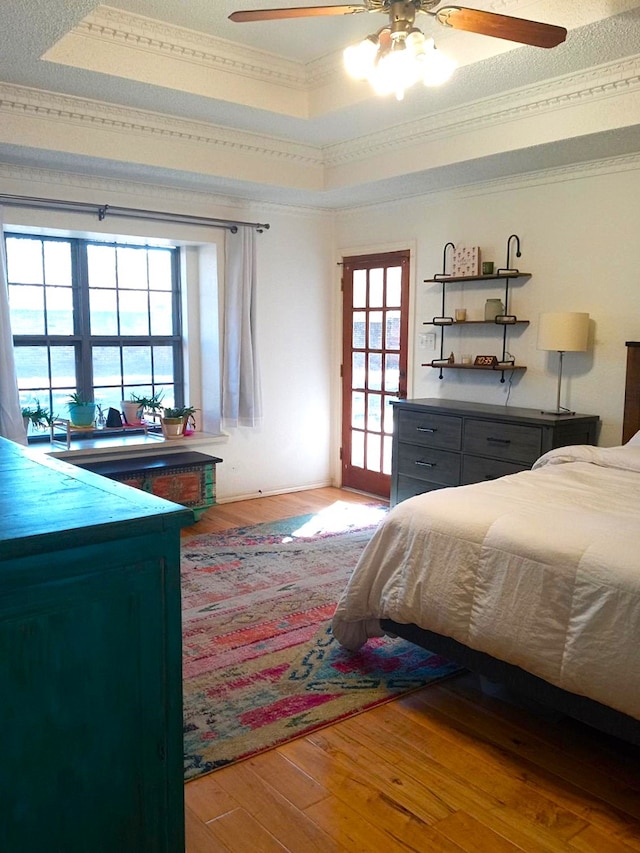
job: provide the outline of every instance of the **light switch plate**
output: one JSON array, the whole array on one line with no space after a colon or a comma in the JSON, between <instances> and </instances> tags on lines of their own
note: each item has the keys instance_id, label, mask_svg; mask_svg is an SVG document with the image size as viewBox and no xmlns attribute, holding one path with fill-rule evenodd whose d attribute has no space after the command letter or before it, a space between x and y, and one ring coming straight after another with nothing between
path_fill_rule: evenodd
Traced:
<instances>
[{"instance_id":1,"label":"light switch plate","mask_svg":"<svg viewBox=\"0 0 640 853\"><path fill-rule=\"evenodd\" d=\"M436 346L436 338L435 333L421 333L419 336L419 347L422 349L431 350L435 350Z\"/></svg>"}]
</instances>

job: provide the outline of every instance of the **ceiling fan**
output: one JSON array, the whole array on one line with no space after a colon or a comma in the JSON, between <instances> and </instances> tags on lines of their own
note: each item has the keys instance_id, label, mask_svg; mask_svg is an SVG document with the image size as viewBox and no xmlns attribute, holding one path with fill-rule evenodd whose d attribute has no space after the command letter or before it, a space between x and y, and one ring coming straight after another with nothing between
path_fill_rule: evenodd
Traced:
<instances>
[{"instance_id":1,"label":"ceiling fan","mask_svg":"<svg viewBox=\"0 0 640 853\"><path fill-rule=\"evenodd\" d=\"M437 51L432 38L427 39L414 25L416 14L420 12L428 14L443 26L543 48L555 47L566 39L567 31L564 27L458 6L446 6L436 9L442 0L363 0L362 4L282 8L236 11L228 17L234 22L253 22L299 18L358 14L365 12L376 12L388 15L388 22L375 33L345 51L345 63L350 74L358 79L368 79L378 94L386 94L393 91L401 99L405 88L422 78L427 85L437 85L449 77L456 65L455 61Z\"/></svg>"},{"instance_id":2,"label":"ceiling fan","mask_svg":"<svg viewBox=\"0 0 640 853\"><path fill-rule=\"evenodd\" d=\"M563 27L457 6L446 6L436 11L432 11L442 0L406 0L400 3L389 0L363 0L362 4L283 8L238 11L231 14L228 19L237 22L251 22L295 18L346 15L368 12L379 12L388 14L392 30L395 25L413 24L416 12L423 12L431 15L444 26L518 42L547 49L556 46L566 39L567 31Z\"/></svg>"}]
</instances>

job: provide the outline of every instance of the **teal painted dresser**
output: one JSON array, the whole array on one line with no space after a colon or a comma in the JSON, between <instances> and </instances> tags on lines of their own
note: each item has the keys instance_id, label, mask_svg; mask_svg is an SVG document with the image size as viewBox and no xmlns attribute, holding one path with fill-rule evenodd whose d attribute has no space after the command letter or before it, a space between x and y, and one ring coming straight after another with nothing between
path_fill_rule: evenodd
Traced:
<instances>
[{"instance_id":1,"label":"teal painted dresser","mask_svg":"<svg viewBox=\"0 0 640 853\"><path fill-rule=\"evenodd\" d=\"M184 845L180 580L179 565L180 528L193 522L191 510L0 439L0 851L12 853L181 853Z\"/></svg>"}]
</instances>

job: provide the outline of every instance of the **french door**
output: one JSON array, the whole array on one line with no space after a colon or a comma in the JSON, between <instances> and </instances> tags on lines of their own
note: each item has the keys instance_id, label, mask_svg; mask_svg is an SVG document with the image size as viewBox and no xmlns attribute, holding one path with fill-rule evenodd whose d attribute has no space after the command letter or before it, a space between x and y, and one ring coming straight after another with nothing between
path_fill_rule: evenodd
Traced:
<instances>
[{"instance_id":1,"label":"french door","mask_svg":"<svg viewBox=\"0 0 640 853\"><path fill-rule=\"evenodd\" d=\"M382 254L343 258L343 349L342 372L342 485L379 496L389 497L390 488L392 429L392 409L389 402L407 397L407 351L409 284L409 250Z\"/></svg>"}]
</instances>

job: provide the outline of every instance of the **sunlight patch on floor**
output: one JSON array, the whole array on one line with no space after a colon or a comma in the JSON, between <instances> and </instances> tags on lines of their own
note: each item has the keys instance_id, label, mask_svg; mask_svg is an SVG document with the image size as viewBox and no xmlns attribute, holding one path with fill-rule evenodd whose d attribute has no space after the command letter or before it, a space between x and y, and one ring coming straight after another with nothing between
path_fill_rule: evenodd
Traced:
<instances>
[{"instance_id":1,"label":"sunlight patch on floor","mask_svg":"<svg viewBox=\"0 0 640 853\"><path fill-rule=\"evenodd\" d=\"M387 507L376 505L353 504L345 501L336 501L331 505L317 513L308 521L292 533L292 537L304 538L329 533L346 532L351 529L377 525L384 517L387 511Z\"/></svg>"}]
</instances>

